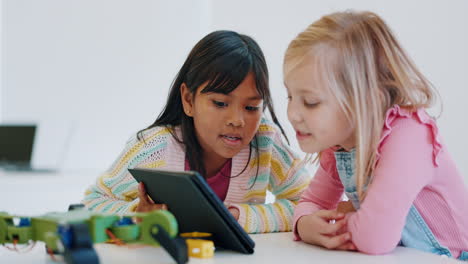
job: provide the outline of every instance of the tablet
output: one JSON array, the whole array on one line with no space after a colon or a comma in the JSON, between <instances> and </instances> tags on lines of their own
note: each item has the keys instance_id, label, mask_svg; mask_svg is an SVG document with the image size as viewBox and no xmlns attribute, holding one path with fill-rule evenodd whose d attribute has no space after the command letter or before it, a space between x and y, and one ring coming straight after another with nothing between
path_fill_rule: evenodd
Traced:
<instances>
[{"instance_id":1,"label":"tablet","mask_svg":"<svg viewBox=\"0 0 468 264\"><path fill-rule=\"evenodd\" d=\"M155 203L159 203L166 204L170 212L176 217L178 224L180 233L189 232L205 232L213 234L213 241L216 248L223 248L247 254L253 254L255 243L243 229L227 209L219 198L208 185L205 180L196 172L191 171L181 172L134 168L128 170L137 182L144 182L148 194Z\"/></svg>"}]
</instances>

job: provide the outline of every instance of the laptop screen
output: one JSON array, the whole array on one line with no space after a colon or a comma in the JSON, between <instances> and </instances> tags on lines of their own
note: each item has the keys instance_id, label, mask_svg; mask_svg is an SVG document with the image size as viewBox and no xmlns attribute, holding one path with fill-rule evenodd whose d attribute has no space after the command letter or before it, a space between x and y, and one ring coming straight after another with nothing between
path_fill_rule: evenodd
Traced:
<instances>
[{"instance_id":1,"label":"laptop screen","mask_svg":"<svg viewBox=\"0 0 468 264\"><path fill-rule=\"evenodd\" d=\"M0 125L0 165L16 165L29 164L31 160L32 153L35 133L36 129L36 125Z\"/></svg>"}]
</instances>

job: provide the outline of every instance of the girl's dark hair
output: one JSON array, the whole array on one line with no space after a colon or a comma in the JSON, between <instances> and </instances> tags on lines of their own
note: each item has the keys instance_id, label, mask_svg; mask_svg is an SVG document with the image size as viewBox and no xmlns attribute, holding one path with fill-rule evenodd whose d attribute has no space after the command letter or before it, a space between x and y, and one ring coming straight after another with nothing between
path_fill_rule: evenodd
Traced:
<instances>
[{"instance_id":1,"label":"girl's dark hair","mask_svg":"<svg viewBox=\"0 0 468 264\"><path fill-rule=\"evenodd\" d=\"M197 171L206 178L203 160L198 157L203 157L203 151L196 136L193 119L185 114L183 110L180 88L183 82L194 96L199 86L208 81L208 85L200 93L216 92L215 93L229 94L244 80L248 73L253 72L257 90L264 102L263 109L268 108L273 121L281 130L287 141L288 140L275 114L269 89L268 70L264 56L259 46L251 37L231 31L214 31L203 38L194 46L172 84L166 105L153 124L137 133L138 140L143 140L142 131L158 126L174 127L180 126L182 138L178 137L172 128L171 135L180 143L185 145L186 155L191 169ZM241 173L246 169L251 157L253 144L258 154L258 145L251 142L249 160ZM256 135L254 140L258 141Z\"/></svg>"}]
</instances>

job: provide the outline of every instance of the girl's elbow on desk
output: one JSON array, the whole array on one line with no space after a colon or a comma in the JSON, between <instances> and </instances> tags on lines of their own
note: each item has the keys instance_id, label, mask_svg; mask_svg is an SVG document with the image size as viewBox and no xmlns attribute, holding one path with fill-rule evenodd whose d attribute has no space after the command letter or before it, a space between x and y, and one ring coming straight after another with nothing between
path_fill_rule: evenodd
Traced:
<instances>
[{"instance_id":1,"label":"girl's elbow on desk","mask_svg":"<svg viewBox=\"0 0 468 264\"><path fill-rule=\"evenodd\" d=\"M395 249L401 239L401 234L403 226L399 227L399 223L384 221L387 220L376 215L368 214L362 211L350 212L346 214L347 225L347 229L351 234L351 240L359 252L371 255L381 255L390 253Z\"/></svg>"},{"instance_id":2,"label":"girl's elbow on desk","mask_svg":"<svg viewBox=\"0 0 468 264\"><path fill-rule=\"evenodd\" d=\"M396 247L396 245L391 245L391 244L380 241L379 243L372 243L368 242L359 244L360 243L356 243L353 239L353 242L356 247L358 251L369 255L382 255L387 254L393 251Z\"/></svg>"},{"instance_id":3,"label":"girl's elbow on desk","mask_svg":"<svg viewBox=\"0 0 468 264\"><path fill-rule=\"evenodd\" d=\"M356 247L358 251L366 254L373 255L380 255L387 254L391 252L395 249L398 244L400 236L396 237L388 237L387 231L377 230L373 230L367 226L368 227L356 228L352 228L348 227L351 233L352 241ZM384 226L379 229L385 228Z\"/></svg>"}]
</instances>

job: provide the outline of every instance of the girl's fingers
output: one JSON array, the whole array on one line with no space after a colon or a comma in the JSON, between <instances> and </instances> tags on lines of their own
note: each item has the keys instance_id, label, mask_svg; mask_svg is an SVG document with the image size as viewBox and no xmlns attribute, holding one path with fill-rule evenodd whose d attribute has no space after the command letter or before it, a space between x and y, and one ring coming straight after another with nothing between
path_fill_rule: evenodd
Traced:
<instances>
[{"instance_id":1,"label":"girl's fingers","mask_svg":"<svg viewBox=\"0 0 468 264\"><path fill-rule=\"evenodd\" d=\"M143 182L140 182L138 185L139 196L140 194L141 196L146 194L146 190Z\"/></svg>"},{"instance_id":2,"label":"girl's fingers","mask_svg":"<svg viewBox=\"0 0 468 264\"><path fill-rule=\"evenodd\" d=\"M146 192L145 188L143 183L140 182L138 186L139 193L138 195L140 199L140 202L142 202L150 204L152 203Z\"/></svg>"},{"instance_id":3,"label":"girl's fingers","mask_svg":"<svg viewBox=\"0 0 468 264\"><path fill-rule=\"evenodd\" d=\"M357 250L356 246L350 241L348 241L341 245L336 248L336 249L340 250L355 251Z\"/></svg>"},{"instance_id":4,"label":"girl's fingers","mask_svg":"<svg viewBox=\"0 0 468 264\"><path fill-rule=\"evenodd\" d=\"M334 210L321 210L317 212L317 216L318 216L326 220L339 220L345 217L345 215L344 213L338 212Z\"/></svg>"},{"instance_id":5,"label":"girl's fingers","mask_svg":"<svg viewBox=\"0 0 468 264\"><path fill-rule=\"evenodd\" d=\"M321 245L328 249L336 249L340 246L351 240L351 234L348 232L337 236L330 236L322 235L320 238Z\"/></svg>"},{"instance_id":6,"label":"girl's fingers","mask_svg":"<svg viewBox=\"0 0 468 264\"><path fill-rule=\"evenodd\" d=\"M343 201L338 203L337 210L339 212L345 213L354 212L355 210L355 209L351 201Z\"/></svg>"},{"instance_id":7,"label":"girl's fingers","mask_svg":"<svg viewBox=\"0 0 468 264\"><path fill-rule=\"evenodd\" d=\"M147 195L144 183L140 182L138 185L138 195L140 199L140 207L142 211L148 211L164 209L162 210L168 210L168 208L166 204L155 204L149 196Z\"/></svg>"},{"instance_id":8,"label":"girl's fingers","mask_svg":"<svg viewBox=\"0 0 468 264\"><path fill-rule=\"evenodd\" d=\"M168 210L167 205L165 204L151 204L147 206L148 210L148 211L161 210Z\"/></svg>"},{"instance_id":9,"label":"girl's fingers","mask_svg":"<svg viewBox=\"0 0 468 264\"><path fill-rule=\"evenodd\" d=\"M330 223L325 223L322 227L320 233L322 234L331 235L329 234L333 235L339 231L341 229L347 224L347 221L344 219L340 220L339 220L332 224Z\"/></svg>"}]
</instances>

